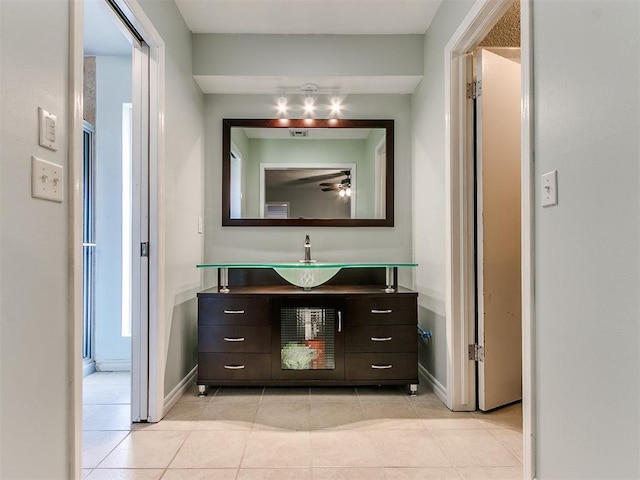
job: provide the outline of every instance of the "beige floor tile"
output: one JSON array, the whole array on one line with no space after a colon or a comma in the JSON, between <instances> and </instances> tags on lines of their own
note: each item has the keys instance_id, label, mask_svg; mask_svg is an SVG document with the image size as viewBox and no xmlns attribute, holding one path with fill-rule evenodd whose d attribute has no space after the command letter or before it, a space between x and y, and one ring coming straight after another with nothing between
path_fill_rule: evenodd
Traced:
<instances>
[{"instance_id":1,"label":"beige floor tile","mask_svg":"<svg viewBox=\"0 0 640 480\"><path fill-rule=\"evenodd\" d=\"M281 468L267 469L253 468L251 469L240 469L238 472L237 480L311 480L311 468Z\"/></svg>"},{"instance_id":2,"label":"beige floor tile","mask_svg":"<svg viewBox=\"0 0 640 480\"><path fill-rule=\"evenodd\" d=\"M470 429L484 429L483 424L474 418L468 417L466 418L440 418L426 419L422 420L426 427L431 430L447 430Z\"/></svg>"},{"instance_id":3,"label":"beige floor tile","mask_svg":"<svg viewBox=\"0 0 640 480\"><path fill-rule=\"evenodd\" d=\"M236 480L237 469L167 469L161 480Z\"/></svg>"},{"instance_id":4,"label":"beige floor tile","mask_svg":"<svg viewBox=\"0 0 640 480\"><path fill-rule=\"evenodd\" d=\"M419 467L415 468L397 467L392 468L388 467L385 470L387 480L463 480L457 469L452 467Z\"/></svg>"},{"instance_id":5,"label":"beige floor tile","mask_svg":"<svg viewBox=\"0 0 640 480\"><path fill-rule=\"evenodd\" d=\"M312 476L313 480L386 480L384 468L349 467L316 467L312 469Z\"/></svg>"},{"instance_id":6,"label":"beige floor tile","mask_svg":"<svg viewBox=\"0 0 640 480\"><path fill-rule=\"evenodd\" d=\"M197 384L192 384L184 393L177 403L208 403L215 395L218 389L217 387L207 387L206 394L203 398L199 396L199 390Z\"/></svg>"},{"instance_id":7,"label":"beige floor tile","mask_svg":"<svg viewBox=\"0 0 640 480\"><path fill-rule=\"evenodd\" d=\"M431 433L438 443L455 466L515 466L519 464L518 459L511 454L504 445L502 445L488 430L431 430Z\"/></svg>"},{"instance_id":8,"label":"beige floor tile","mask_svg":"<svg viewBox=\"0 0 640 480\"><path fill-rule=\"evenodd\" d=\"M361 404L367 427L371 429L422 429L426 428L423 422L421 422L413 406L406 402L392 402L369 401L365 402L361 402Z\"/></svg>"},{"instance_id":9,"label":"beige floor tile","mask_svg":"<svg viewBox=\"0 0 640 480\"><path fill-rule=\"evenodd\" d=\"M380 461L384 467L448 467L452 465L443 451L435 441L431 434L426 430L394 430L386 431L378 430L369 432L375 450L380 457Z\"/></svg>"},{"instance_id":10,"label":"beige floor tile","mask_svg":"<svg viewBox=\"0 0 640 480\"><path fill-rule=\"evenodd\" d=\"M164 471L163 469L96 469L86 478L89 480L158 480L161 478Z\"/></svg>"},{"instance_id":11,"label":"beige floor tile","mask_svg":"<svg viewBox=\"0 0 640 480\"><path fill-rule=\"evenodd\" d=\"M478 420L482 422L485 428L510 428L522 432L522 406L520 402L515 404L511 405L494 410L490 412L475 412L474 415Z\"/></svg>"},{"instance_id":12,"label":"beige floor tile","mask_svg":"<svg viewBox=\"0 0 640 480\"><path fill-rule=\"evenodd\" d=\"M218 389L215 395L211 396L211 403L216 402L250 403L260 403L263 393L265 387L225 387Z\"/></svg>"},{"instance_id":13,"label":"beige floor tile","mask_svg":"<svg viewBox=\"0 0 640 480\"><path fill-rule=\"evenodd\" d=\"M276 430L309 431L310 427L310 406L309 402L300 402L292 403L288 402L272 403L267 403L263 402L258 408L253 427L254 430Z\"/></svg>"},{"instance_id":14,"label":"beige floor tile","mask_svg":"<svg viewBox=\"0 0 640 480\"><path fill-rule=\"evenodd\" d=\"M351 387L312 387L310 390L310 401L314 403L341 402L339 403L350 402L358 402L359 400L355 388Z\"/></svg>"},{"instance_id":15,"label":"beige floor tile","mask_svg":"<svg viewBox=\"0 0 640 480\"><path fill-rule=\"evenodd\" d=\"M408 402L408 396L404 387L392 386L383 386L381 387L357 387L356 390L358 397L361 402L374 401L397 402Z\"/></svg>"},{"instance_id":16,"label":"beige floor tile","mask_svg":"<svg viewBox=\"0 0 640 480\"><path fill-rule=\"evenodd\" d=\"M523 437L520 432L509 429L491 429L489 430L522 464L523 458Z\"/></svg>"},{"instance_id":17,"label":"beige floor tile","mask_svg":"<svg viewBox=\"0 0 640 480\"><path fill-rule=\"evenodd\" d=\"M248 432L232 431L192 431L170 464L170 468L238 468L247 442Z\"/></svg>"},{"instance_id":18,"label":"beige floor tile","mask_svg":"<svg viewBox=\"0 0 640 480\"><path fill-rule=\"evenodd\" d=\"M82 467L86 469L94 468L130 433L125 431L89 431L82 434Z\"/></svg>"},{"instance_id":19,"label":"beige floor tile","mask_svg":"<svg viewBox=\"0 0 640 480\"><path fill-rule=\"evenodd\" d=\"M99 468L166 468L171 460L187 437L188 432L164 431L133 431L99 464Z\"/></svg>"},{"instance_id":20,"label":"beige floor tile","mask_svg":"<svg viewBox=\"0 0 640 480\"><path fill-rule=\"evenodd\" d=\"M521 480L523 477L522 467L466 467L458 469L464 480Z\"/></svg>"},{"instance_id":21,"label":"beige floor tile","mask_svg":"<svg viewBox=\"0 0 640 480\"><path fill-rule=\"evenodd\" d=\"M262 399L262 403L272 403L276 402L278 403L282 402L286 403L297 402L308 402L310 399L309 387L266 387Z\"/></svg>"},{"instance_id":22,"label":"beige floor tile","mask_svg":"<svg viewBox=\"0 0 640 480\"><path fill-rule=\"evenodd\" d=\"M233 403L224 401L222 402L211 402L202 412L195 426L195 430L215 430L238 431L251 431L259 405L257 402L245 402Z\"/></svg>"},{"instance_id":23,"label":"beige floor tile","mask_svg":"<svg viewBox=\"0 0 640 480\"><path fill-rule=\"evenodd\" d=\"M94 384L83 387L83 405L96 404L106 405L107 404L130 404L131 400L131 391L129 385L105 384Z\"/></svg>"},{"instance_id":24,"label":"beige floor tile","mask_svg":"<svg viewBox=\"0 0 640 480\"><path fill-rule=\"evenodd\" d=\"M188 431L193 430L198 420L206 408L206 404L200 403L176 403L167 413L161 421L149 424L138 424L134 425L134 430L163 430Z\"/></svg>"},{"instance_id":25,"label":"beige floor tile","mask_svg":"<svg viewBox=\"0 0 640 480\"><path fill-rule=\"evenodd\" d=\"M84 431L94 430L122 430L126 431L131 430L131 409L129 404L119 404L115 405L94 405L93 407L97 407L92 415L85 419L84 418L82 427ZM92 407L91 404L86 407Z\"/></svg>"},{"instance_id":26,"label":"beige floor tile","mask_svg":"<svg viewBox=\"0 0 640 480\"><path fill-rule=\"evenodd\" d=\"M344 431L325 431L311 432L312 462L312 467L381 467L380 456L380 452L376 451L369 435L368 431L357 431L348 430Z\"/></svg>"},{"instance_id":27,"label":"beige floor tile","mask_svg":"<svg viewBox=\"0 0 640 480\"><path fill-rule=\"evenodd\" d=\"M310 428L312 431L319 430L340 430L353 429L358 430L366 427L365 418L360 403L356 402L334 402L320 403L312 402L310 406Z\"/></svg>"},{"instance_id":28,"label":"beige floor tile","mask_svg":"<svg viewBox=\"0 0 640 480\"><path fill-rule=\"evenodd\" d=\"M418 417L424 419L457 419L462 418L471 419L475 418L473 412L455 412L450 410L442 404L420 403L413 403L414 410L415 410Z\"/></svg>"},{"instance_id":29,"label":"beige floor tile","mask_svg":"<svg viewBox=\"0 0 640 480\"><path fill-rule=\"evenodd\" d=\"M127 371L123 371L121 372L96 372L83 378L83 386L98 384L105 385L131 385L131 373Z\"/></svg>"},{"instance_id":30,"label":"beige floor tile","mask_svg":"<svg viewBox=\"0 0 640 480\"><path fill-rule=\"evenodd\" d=\"M311 442L309 432L281 431L252 431L247 442L241 465L241 469L250 468L302 467L311 466Z\"/></svg>"}]
</instances>

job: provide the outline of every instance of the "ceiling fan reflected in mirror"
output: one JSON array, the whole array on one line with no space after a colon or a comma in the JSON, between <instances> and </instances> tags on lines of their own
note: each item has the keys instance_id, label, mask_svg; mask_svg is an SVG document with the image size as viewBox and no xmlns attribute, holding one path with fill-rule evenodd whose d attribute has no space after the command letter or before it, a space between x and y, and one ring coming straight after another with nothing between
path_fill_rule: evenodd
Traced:
<instances>
[{"instance_id":1,"label":"ceiling fan reflected in mirror","mask_svg":"<svg viewBox=\"0 0 640 480\"><path fill-rule=\"evenodd\" d=\"M336 183L328 183L324 182L319 184L320 187L325 187L321 189L324 192L337 191L341 197L347 196L351 196L352 193L351 188L351 180L350 176L351 174L350 170L346 170L338 173L346 176L342 180Z\"/></svg>"}]
</instances>

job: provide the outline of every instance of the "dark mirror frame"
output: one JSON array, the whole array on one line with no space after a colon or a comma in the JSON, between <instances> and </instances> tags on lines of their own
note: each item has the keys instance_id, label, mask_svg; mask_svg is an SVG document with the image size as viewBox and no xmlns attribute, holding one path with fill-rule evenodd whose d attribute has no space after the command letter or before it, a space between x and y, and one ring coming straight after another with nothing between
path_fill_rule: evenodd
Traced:
<instances>
[{"instance_id":1,"label":"dark mirror frame","mask_svg":"<svg viewBox=\"0 0 640 480\"><path fill-rule=\"evenodd\" d=\"M222 166L222 226L282 226L355 227L394 227L394 120L347 119L223 119ZM368 128L385 129L386 137L386 214L384 219L296 219L230 218L230 173L231 127L289 128L302 128L306 129L321 128Z\"/></svg>"}]
</instances>

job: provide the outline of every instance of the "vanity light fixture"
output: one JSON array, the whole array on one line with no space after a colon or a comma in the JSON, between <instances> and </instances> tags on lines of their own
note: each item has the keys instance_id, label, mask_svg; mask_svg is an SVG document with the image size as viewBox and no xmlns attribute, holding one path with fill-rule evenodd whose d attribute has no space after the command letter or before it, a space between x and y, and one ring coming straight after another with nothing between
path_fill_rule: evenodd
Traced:
<instances>
[{"instance_id":1,"label":"vanity light fixture","mask_svg":"<svg viewBox=\"0 0 640 480\"><path fill-rule=\"evenodd\" d=\"M290 110L302 111L303 115L307 119L313 118L317 111L327 111L330 120L335 121L341 114L343 109L342 98L337 94L335 90L327 90L321 92L317 84L311 83L302 84L296 91L281 90L275 106L277 113L280 118L285 118L289 116ZM317 105L315 96L321 93L327 96L329 101L329 105ZM303 97L302 105L289 104L289 99L297 93Z\"/></svg>"}]
</instances>

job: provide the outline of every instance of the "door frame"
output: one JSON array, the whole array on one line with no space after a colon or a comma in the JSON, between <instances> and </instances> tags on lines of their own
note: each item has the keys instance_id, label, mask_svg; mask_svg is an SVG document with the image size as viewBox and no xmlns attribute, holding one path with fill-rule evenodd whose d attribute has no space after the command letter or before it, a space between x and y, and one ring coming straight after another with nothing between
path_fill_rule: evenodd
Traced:
<instances>
[{"instance_id":1,"label":"door frame","mask_svg":"<svg viewBox=\"0 0 640 480\"><path fill-rule=\"evenodd\" d=\"M165 208L161 187L164 183L164 125L163 121L165 109L165 45L157 31L136 0L113 0L132 25L143 37L148 46L149 94L149 136L148 140L149 170L149 233L150 250L149 257L149 280L148 325L137 325L148 330L148 338L140 341L134 354L143 355L148 359L148 405L147 420L156 422L162 418L164 402L164 381L163 356L164 334L162 318L164 303L161 293L164 289L165 270L161 260L164 254L165 227L162 220ZM83 0L70 0L69 5L69 115L68 131L69 151L68 177L69 193L68 277L69 287L69 354L69 468L70 478L81 478L82 426L82 362L78 360L82 357L82 287L83 283L82 246L83 202L82 191L83 157L82 135L83 129Z\"/></svg>"},{"instance_id":2,"label":"door frame","mask_svg":"<svg viewBox=\"0 0 640 480\"><path fill-rule=\"evenodd\" d=\"M447 394L446 403L451 410L472 411L476 409L475 379L475 364L468 359L468 345L474 343L475 323L474 210L473 168L471 150L473 132L469 127L466 103L466 85L469 71L466 55L475 48L512 4L514 0L477 0L444 49L445 95L445 156L446 280ZM522 74L521 97L521 191L522 317L523 393L523 449L524 479L535 478L535 417L533 303L534 298L533 285L533 179L533 113L530 107L533 99L532 79L531 0L521 0L521 62Z\"/></svg>"}]
</instances>

